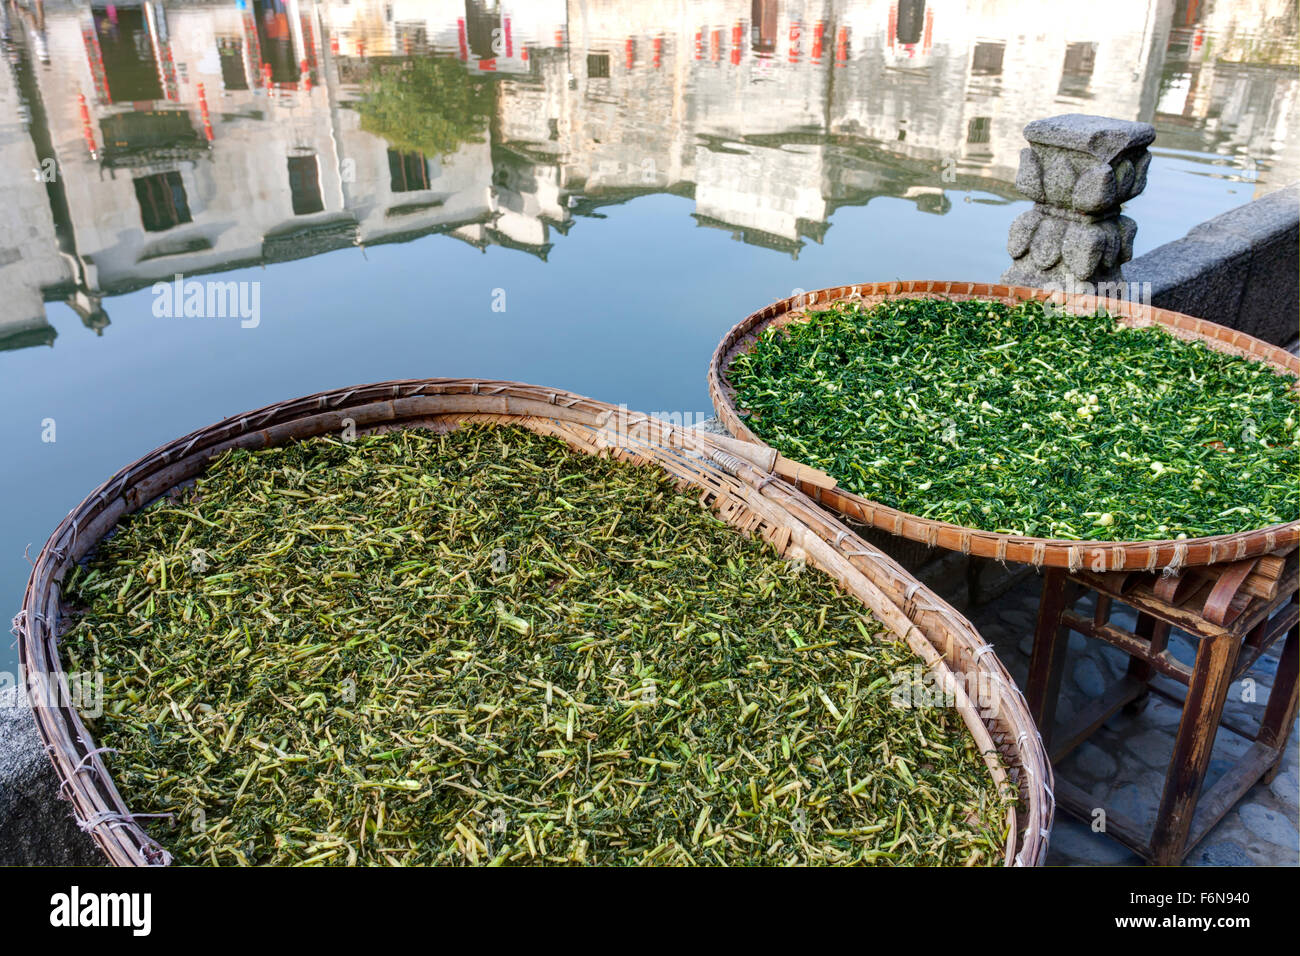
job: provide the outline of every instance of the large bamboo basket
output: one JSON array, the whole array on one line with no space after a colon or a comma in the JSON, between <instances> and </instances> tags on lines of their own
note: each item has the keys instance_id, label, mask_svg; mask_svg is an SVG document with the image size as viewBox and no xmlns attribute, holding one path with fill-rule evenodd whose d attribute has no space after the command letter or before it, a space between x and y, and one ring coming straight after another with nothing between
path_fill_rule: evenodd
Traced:
<instances>
[{"instance_id":1,"label":"large bamboo basket","mask_svg":"<svg viewBox=\"0 0 1300 956\"><path fill-rule=\"evenodd\" d=\"M896 298L978 299L1013 304L1029 299L1052 300L1065 309L1094 309L1097 300L1078 295L1064 295L1024 287L960 282L901 281L827 288L780 300L744 318L724 336L711 359L708 377L711 398L717 414L730 433L765 450L766 457L757 459L833 510L856 521L923 544L997 560L1096 571L1177 569L1237 561L1295 547L1300 538L1300 521L1239 533L1182 540L1138 541L1079 541L1000 534L919 517L836 487L833 477L785 458L765 444L743 421L728 374L735 357L748 352L765 329L808 320L811 309L823 310L836 302L853 301L868 306ZM1201 341L1209 348L1262 361L1282 372L1300 378L1300 358L1246 334L1195 317L1135 303L1106 301L1105 306L1126 326L1158 325L1179 338Z\"/></svg>"},{"instance_id":2,"label":"large bamboo basket","mask_svg":"<svg viewBox=\"0 0 1300 956\"><path fill-rule=\"evenodd\" d=\"M406 427L452 428L464 422L510 423L565 440L577 453L613 455L632 462L657 464L693 490L726 521L745 533L762 537L788 558L799 559L831 576L918 655L953 699L980 748L994 780L1019 790L1019 807L1010 814L1005 863L1036 866L1044 860L1053 812L1051 768L1024 700L992 650L966 620L877 550L870 547L785 482L744 458L752 446L695 432L558 390L497 381L432 379L388 382L326 392L276 404L206 427L151 452L101 485L60 523L35 561L16 626L23 677L30 689L35 720L77 819L115 865L167 864L171 858L132 814L113 783L109 767L70 701L58 650L61 610L60 581L122 518L203 471L211 458L231 448L259 449L342 429L350 418L359 432Z\"/></svg>"}]
</instances>

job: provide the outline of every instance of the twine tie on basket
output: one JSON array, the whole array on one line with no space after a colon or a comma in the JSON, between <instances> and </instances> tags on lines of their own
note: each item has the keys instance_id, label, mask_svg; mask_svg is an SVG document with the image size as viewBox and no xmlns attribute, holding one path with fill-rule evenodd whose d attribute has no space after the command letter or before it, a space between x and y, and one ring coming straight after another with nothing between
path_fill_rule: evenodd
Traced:
<instances>
[{"instance_id":1,"label":"twine tie on basket","mask_svg":"<svg viewBox=\"0 0 1300 956\"><path fill-rule=\"evenodd\" d=\"M879 560L881 557L880 553L870 549L856 549L852 550L847 550L843 552L846 557L865 557L874 560Z\"/></svg>"},{"instance_id":2,"label":"twine tie on basket","mask_svg":"<svg viewBox=\"0 0 1300 956\"><path fill-rule=\"evenodd\" d=\"M1068 569L1071 573L1078 571L1082 564L1082 556L1080 548L1076 545L1072 545L1069 549L1068 554Z\"/></svg>"},{"instance_id":3,"label":"twine tie on basket","mask_svg":"<svg viewBox=\"0 0 1300 956\"><path fill-rule=\"evenodd\" d=\"M1188 548L1186 542L1180 542L1175 545L1173 558L1169 564L1163 570L1164 577L1172 577L1178 574L1183 566L1186 558Z\"/></svg>"},{"instance_id":4,"label":"twine tie on basket","mask_svg":"<svg viewBox=\"0 0 1300 956\"><path fill-rule=\"evenodd\" d=\"M1034 567L1042 567L1045 556L1045 543L1041 541L1037 541L1033 547L1031 560Z\"/></svg>"},{"instance_id":5,"label":"twine tie on basket","mask_svg":"<svg viewBox=\"0 0 1300 956\"><path fill-rule=\"evenodd\" d=\"M50 553L57 563L62 563L65 559L69 551L75 548L77 532L77 523L75 518L72 522L72 540L65 551L65 546L61 545L51 549Z\"/></svg>"},{"instance_id":6,"label":"twine tie on basket","mask_svg":"<svg viewBox=\"0 0 1300 956\"><path fill-rule=\"evenodd\" d=\"M74 774L88 770L95 774L99 774L99 768L92 763L88 765L87 761L91 761L96 755L107 752L118 753L117 749L110 747L99 747L88 751L74 767L71 772ZM77 739L84 745L85 741L80 738Z\"/></svg>"},{"instance_id":7,"label":"twine tie on basket","mask_svg":"<svg viewBox=\"0 0 1300 956\"><path fill-rule=\"evenodd\" d=\"M102 490L95 496L100 502L104 501L105 496L112 498L120 496L127 483L130 479L131 475L122 475L119 479Z\"/></svg>"},{"instance_id":8,"label":"twine tie on basket","mask_svg":"<svg viewBox=\"0 0 1300 956\"><path fill-rule=\"evenodd\" d=\"M736 476L742 467L742 463L739 459L724 451L716 450L710 454L711 459L724 471L729 475Z\"/></svg>"},{"instance_id":9,"label":"twine tie on basket","mask_svg":"<svg viewBox=\"0 0 1300 956\"><path fill-rule=\"evenodd\" d=\"M106 810L98 812L84 821L78 821L77 825L83 832L90 833L96 828L104 825L115 826L128 826L134 823L137 819L150 818L162 818L170 820L174 817L172 813L134 813Z\"/></svg>"},{"instance_id":10,"label":"twine tie on basket","mask_svg":"<svg viewBox=\"0 0 1300 956\"><path fill-rule=\"evenodd\" d=\"M922 611L940 614L950 626L955 625L956 622L937 605L927 600L915 602L918 609Z\"/></svg>"},{"instance_id":11,"label":"twine tie on basket","mask_svg":"<svg viewBox=\"0 0 1300 956\"><path fill-rule=\"evenodd\" d=\"M124 827L138 826L135 821L144 818L164 818L171 819L173 815L169 813L137 814L110 811L98 812L86 820L77 822L78 827L84 832L93 835L93 831L101 826ZM138 848L141 859L148 865L171 865L173 856L159 844L140 831L143 842Z\"/></svg>"},{"instance_id":12,"label":"twine tie on basket","mask_svg":"<svg viewBox=\"0 0 1300 956\"><path fill-rule=\"evenodd\" d=\"M910 621L915 621L918 613L918 608L913 598L917 591L921 586L919 582L912 581L904 591L902 610Z\"/></svg>"},{"instance_id":13,"label":"twine tie on basket","mask_svg":"<svg viewBox=\"0 0 1300 956\"><path fill-rule=\"evenodd\" d=\"M142 859L150 866L170 866L173 860L172 854L153 841L149 841L149 843L140 847L139 851Z\"/></svg>"},{"instance_id":14,"label":"twine tie on basket","mask_svg":"<svg viewBox=\"0 0 1300 956\"><path fill-rule=\"evenodd\" d=\"M1147 561L1144 570L1150 572L1155 571L1158 561L1158 555L1159 549L1155 546L1148 546L1147 551Z\"/></svg>"}]
</instances>

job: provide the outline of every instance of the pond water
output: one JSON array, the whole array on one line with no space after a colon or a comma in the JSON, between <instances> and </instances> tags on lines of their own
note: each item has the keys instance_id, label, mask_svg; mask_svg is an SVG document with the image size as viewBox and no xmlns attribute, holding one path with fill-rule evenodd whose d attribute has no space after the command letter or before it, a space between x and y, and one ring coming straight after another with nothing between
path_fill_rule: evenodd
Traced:
<instances>
[{"instance_id":1,"label":"pond water","mask_svg":"<svg viewBox=\"0 0 1300 956\"><path fill-rule=\"evenodd\" d=\"M1154 122L1158 130L1148 189L1125 210L1139 223L1136 254L1183 235L1192 225L1300 177L1295 0L1099 0L1083 5L1015 0L647 0L482 2L478 0L248 0L98 4L17 0L0 8L0 301L0 497L0 606L16 612L32 554L72 505L119 467L169 439L228 415L323 388L407 376L486 376L548 384L692 422L709 414L705 365L720 335L741 316L796 289L899 278L995 279L1009 263L1003 247L1009 222L1028 205L1012 187L1026 121L1069 111ZM188 316L182 275L234 294L225 316ZM0 673L17 660L5 641Z\"/></svg>"}]
</instances>

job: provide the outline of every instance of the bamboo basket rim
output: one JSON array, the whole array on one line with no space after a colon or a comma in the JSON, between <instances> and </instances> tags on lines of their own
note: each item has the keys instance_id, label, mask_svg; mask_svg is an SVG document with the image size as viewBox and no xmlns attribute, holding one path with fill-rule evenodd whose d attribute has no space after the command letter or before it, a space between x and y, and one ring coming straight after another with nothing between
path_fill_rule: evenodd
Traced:
<instances>
[{"instance_id":1,"label":"bamboo basket rim","mask_svg":"<svg viewBox=\"0 0 1300 956\"><path fill-rule=\"evenodd\" d=\"M328 390L228 418L163 445L120 470L91 493L58 524L35 561L13 629L18 641L21 674L38 730L77 821L115 865L169 865L172 857L129 809L115 785L103 755L73 705L59 651L62 578L123 519L204 470L213 457L233 448L259 449L342 429L351 420L358 433L409 427L453 427L476 421L516 424L564 439L575 452L610 455L636 463L654 463L691 489L733 528L771 543L781 555L804 558L862 603L881 625L905 641L953 701L998 784L1016 788L1019 805L1009 811L1004 863L1008 865L1042 865L1055 809L1051 765L1023 697L994 652L962 615L784 480L749 461L751 446L720 436L712 436L557 389L481 379L415 379ZM978 680L978 694L968 694L962 685Z\"/></svg>"},{"instance_id":2,"label":"bamboo basket rim","mask_svg":"<svg viewBox=\"0 0 1300 956\"><path fill-rule=\"evenodd\" d=\"M918 516L842 489L816 471L789 461L789 473L800 489L843 516L922 544L1000 561L1095 572L1130 570L1177 572L1182 568L1234 561L1295 549L1300 540L1300 521L1282 523L1248 531L1178 540L1102 541L1047 538L992 532ZM850 301L874 304L896 298L925 298L959 301L975 299L1015 303L1030 299L1044 301L1051 299L1065 308L1095 306L1096 297L1002 284L925 280L911 280L828 287L777 300L739 321L722 337L711 358L708 373L709 392L716 413L731 435L776 455L774 451L741 420L735 390L726 376L736 356L749 350L764 329L806 320L809 306L824 308L836 302ZM1217 351L1254 359L1300 380L1300 358L1242 332L1189 315L1132 302L1106 302L1108 310L1126 325L1137 327L1157 325L1178 338L1197 341Z\"/></svg>"}]
</instances>

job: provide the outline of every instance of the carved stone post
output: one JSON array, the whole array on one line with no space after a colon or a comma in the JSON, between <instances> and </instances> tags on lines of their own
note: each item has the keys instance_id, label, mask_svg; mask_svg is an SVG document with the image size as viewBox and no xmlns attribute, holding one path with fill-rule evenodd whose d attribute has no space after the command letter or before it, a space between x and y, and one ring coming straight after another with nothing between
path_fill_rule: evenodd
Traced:
<instances>
[{"instance_id":1,"label":"carved stone post","mask_svg":"<svg viewBox=\"0 0 1300 956\"><path fill-rule=\"evenodd\" d=\"M1131 259L1136 223L1119 212L1121 204L1144 191L1151 157L1146 147L1156 138L1153 125L1082 114L1067 114L1033 121L1023 129L1030 146L1021 151L1016 187L1036 205L1015 219L1010 229L1007 250L1014 262L1001 278L1007 284L1065 289L1084 283L1121 283L1121 264Z\"/></svg>"}]
</instances>

